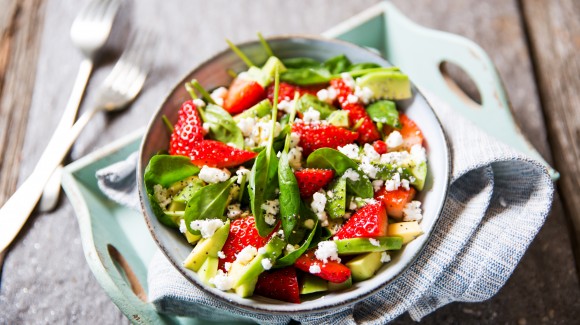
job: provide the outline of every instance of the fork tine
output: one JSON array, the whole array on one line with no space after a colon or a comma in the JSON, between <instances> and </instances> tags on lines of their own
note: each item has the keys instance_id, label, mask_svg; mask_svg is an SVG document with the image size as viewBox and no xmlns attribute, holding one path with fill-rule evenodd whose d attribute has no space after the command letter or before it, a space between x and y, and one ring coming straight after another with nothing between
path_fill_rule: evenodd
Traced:
<instances>
[{"instance_id":1,"label":"fork tine","mask_svg":"<svg viewBox=\"0 0 580 325\"><path fill-rule=\"evenodd\" d=\"M88 21L97 21L100 19L101 13L105 5L109 0L95 0L91 1L92 6L88 9L87 16L84 18Z\"/></svg>"},{"instance_id":2,"label":"fork tine","mask_svg":"<svg viewBox=\"0 0 580 325\"><path fill-rule=\"evenodd\" d=\"M107 19L113 19L118 10L121 5L121 2L117 0L113 0L109 2L104 13L104 17Z\"/></svg>"}]
</instances>

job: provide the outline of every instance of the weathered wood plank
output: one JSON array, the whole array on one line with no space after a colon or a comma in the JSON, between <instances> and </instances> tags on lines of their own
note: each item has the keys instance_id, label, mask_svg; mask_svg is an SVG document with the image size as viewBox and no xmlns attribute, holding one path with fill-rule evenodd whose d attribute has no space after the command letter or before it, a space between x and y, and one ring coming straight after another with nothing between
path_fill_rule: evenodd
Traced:
<instances>
[{"instance_id":1,"label":"weathered wood plank","mask_svg":"<svg viewBox=\"0 0 580 325\"><path fill-rule=\"evenodd\" d=\"M551 1L543 0L528 0L521 1L524 17L524 21L529 31L529 39L531 51L536 63L536 73L539 93L544 111L550 141L555 159L554 164L561 174L561 178L558 183L562 199L572 225L575 238L575 247L577 267L580 271L580 212L580 145L580 2L572 0Z\"/></svg>"}]
</instances>

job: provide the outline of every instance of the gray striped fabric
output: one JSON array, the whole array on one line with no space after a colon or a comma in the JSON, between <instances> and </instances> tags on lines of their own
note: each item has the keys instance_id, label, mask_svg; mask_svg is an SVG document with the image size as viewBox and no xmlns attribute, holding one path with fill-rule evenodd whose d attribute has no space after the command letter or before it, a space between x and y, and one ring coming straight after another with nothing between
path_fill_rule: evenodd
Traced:
<instances>
[{"instance_id":1,"label":"gray striped fabric","mask_svg":"<svg viewBox=\"0 0 580 325\"><path fill-rule=\"evenodd\" d=\"M455 114L445 105L432 96L428 96L439 116L449 138L453 158L452 169L452 183L444 210L428 244L414 264L387 287L373 296L352 306L328 313L293 315L292 318L305 324L331 323L336 324L385 324L407 311L413 319L418 320L442 306L455 301L475 302L485 300L496 294L509 277L531 242L543 224L551 206L554 188L547 171L541 164L517 152L482 133L473 125ZM285 324L291 320L291 316L277 316L249 313L210 298L183 278L170 264L162 254L158 253L149 267L149 297L160 312L178 315L199 317L216 321L248 320L268 324Z\"/></svg>"}]
</instances>

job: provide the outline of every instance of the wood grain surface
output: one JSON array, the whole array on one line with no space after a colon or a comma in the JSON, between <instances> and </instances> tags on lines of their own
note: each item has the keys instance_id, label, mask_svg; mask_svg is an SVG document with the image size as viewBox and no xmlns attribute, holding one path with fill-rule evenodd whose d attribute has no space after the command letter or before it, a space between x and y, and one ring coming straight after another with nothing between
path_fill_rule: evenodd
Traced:
<instances>
[{"instance_id":1,"label":"wood grain surface","mask_svg":"<svg viewBox=\"0 0 580 325\"><path fill-rule=\"evenodd\" d=\"M580 197L578 189L578 162L579 114L574 115L574 108L578 107L578 56L578 19L580 12L576 1L520 0L465 1L428 0L392 1L408 17L422 25L466 36L481 45L496 64L510 97L515 118L535 147L550 161L553 150L556 167L567 177L577 177L560 183L566 208L577 216ZM131 19L131 29L152 29L161 36L155 69L142 95L128 112L112 116L100 115L79 140L71 153L74 160L146 124L151 114L175 82L194 66L226 46L222 39L227 37L235 42L253 39L257 31L270 35L284 33L320 33L380 0L350 1L308 0L284 1L162 1L126 1L125 16ZM0 0L0 159L0 202L14 190L18 178L29 174L60 117L73 83L81 56L68 39L68 29L84 1L50 0ZM96 323L113 324L128 322L95 281L84 259L74 212L68 201L64 199L56 212L34 215L7 256L0 283L0 324ZM556 197L551 215L508 282L495 298L479 303L453 303L423 319L426 324L448 324L463 323L496 324L572 323L580 318L580 291L568 228L569 221L563 210L561 200ZM114 55L104 57L92 78L83 108L95 101L95 90L110 67ZM122 44L128 26L122 26L116 44ZM394 322L400 324L413 322L404 314Z\"/></svg>"}]
</instances>

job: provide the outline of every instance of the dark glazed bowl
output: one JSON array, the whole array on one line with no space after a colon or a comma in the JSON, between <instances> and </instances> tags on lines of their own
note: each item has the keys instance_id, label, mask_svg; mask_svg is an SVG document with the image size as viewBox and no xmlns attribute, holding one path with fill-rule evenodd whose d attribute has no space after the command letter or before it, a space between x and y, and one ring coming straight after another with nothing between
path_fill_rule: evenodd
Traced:
<instances>
[{"instance_id":1,"label":"dark glazed bowl","mask_svg":"<svg viewBox=\"0 0 580 325\"><path fill-rule=\"evenodd\" d=\"M392 254L392 261L384 265L373 278L353 285L350 289L307 298L300 304L293 304L270 299L256 295L250 298L241 298L234 293L228 293L203 285L199 280L196 273L183 267L182 263L192 249L180 233L161 224L153 213L145 192L143 181L144 170L154 153L168 149L169 137L161 118L165 114L173 124L177 119L177 113L181 103L189 99L189 95L183 86L185 82L195 78L207 89L228 85L232 79L225 70L242 71L246 69L245 65L231 50L227 49L198 66L175 86L151 120L142 143L138 171L138 187L144 215L149 228L158 246L179 272L194 285L203 290L211 297L252 312L276 314L305 314L317 311L327 311L354 303L376 292L387 285L413 262L426 243L436 223L444 205L449 181L450 157L447 142L441 125L433 110L420 92L413 86L413 98L402 102L398 105L408 116L414 120L424 133L429 164L428 176L425 188L418 197L422 204L424 215L421 224L424 234L405 246L403 250ZM362 62L374 62L386 67L390 65L386 60L367 49L345 42L306 36L283 36L271 38L268 41L274 53L281 59L295 57L310 57L322 61L340 54L345 54L353 63ZM240 49L254 62L262 64L266 61L267 57L259 42L255 41L239 45Z\"/></svg>"}]
</instances>

